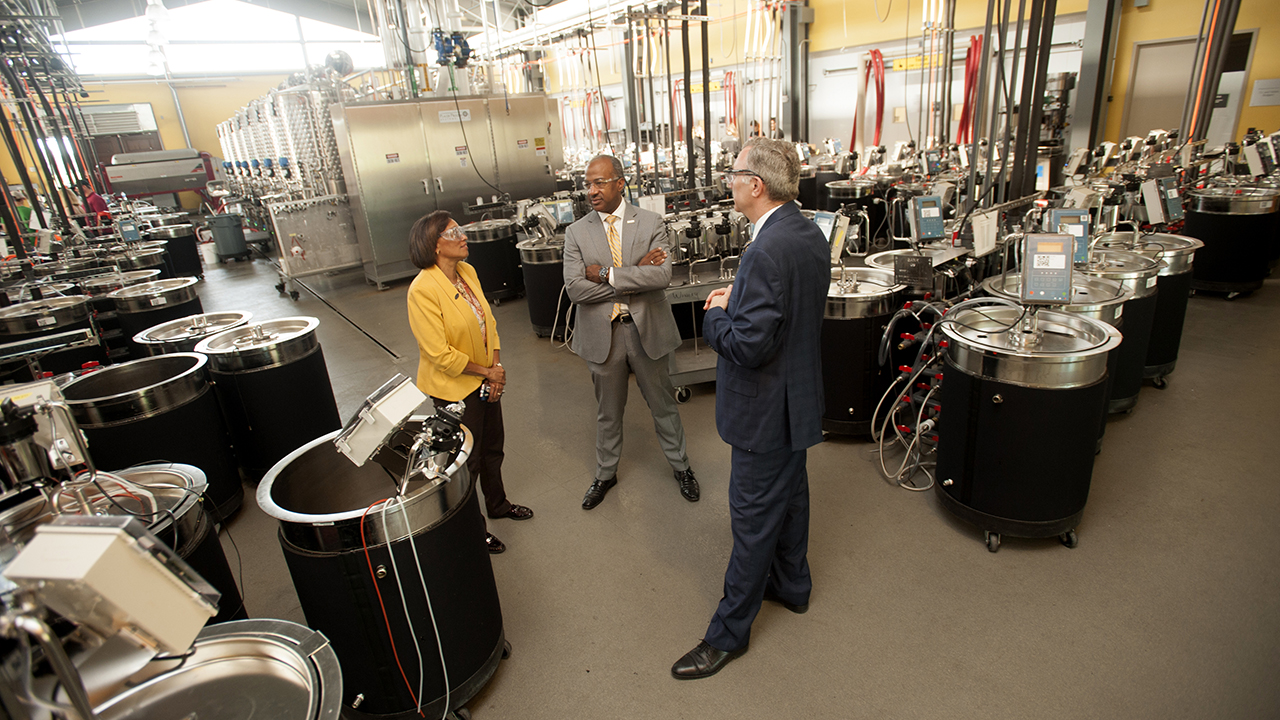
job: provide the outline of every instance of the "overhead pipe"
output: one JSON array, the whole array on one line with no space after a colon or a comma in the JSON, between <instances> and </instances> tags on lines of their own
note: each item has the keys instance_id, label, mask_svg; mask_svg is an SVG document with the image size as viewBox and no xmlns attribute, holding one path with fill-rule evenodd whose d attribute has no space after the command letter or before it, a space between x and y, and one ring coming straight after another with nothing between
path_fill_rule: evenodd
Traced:
<instances>
[{"instance_id":1,"label":"overhead pipe","mask_svg":"<svg viewBox=\"0 0 1280 720\"><path fill-rule=\"evenodd\" d=\"M684 84L683 94L685 115L687 122L685 137L688 165L688 188L697 187L697 167L694 140L694 128L692 94L692 67L689 31L689 20L681 20L681 25L683 72ZM688 16L689 12L689 0L681 0L681 10L683 15ZM709 88L704 86L704 93L709 92Z\"/></svg>"},{"instance_id":2,"label":"overhead pipe","mask_svg":"<svg viewBox=\"0 0 1280 720\"><path fill-rule=\"evenodd\" d=\"M702 69L704 125L704 185L709 187L712 183L711 158L711 117L710 100L711 90L709 48L709 37L708 22L702 21L701 26ZM708 11L707 0L700 0L699 13L705 17Z\"/></svg>"}]
</instances>

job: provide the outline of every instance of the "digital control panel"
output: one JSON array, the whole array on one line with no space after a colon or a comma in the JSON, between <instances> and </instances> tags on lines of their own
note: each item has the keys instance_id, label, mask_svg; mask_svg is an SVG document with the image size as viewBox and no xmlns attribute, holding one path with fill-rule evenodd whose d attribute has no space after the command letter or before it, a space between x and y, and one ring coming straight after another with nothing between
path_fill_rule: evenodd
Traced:
<instances>
[{"instance_id":1,"label":"digital control panel","mask_svg":"<svg viewBox=\"0 0 1280 720\"><path fill-rule=\"evenodd\" d=\"M129 242L138 242L141 238L140 233L136 222L129 220L121 220L118 224L118 231L124 241Z\"/></svg>"},{"instance_id":2,"label":"digital control panel","mask_svg":"<svg viewBox=\"0 0 1280 720\"><path fill-rule=\"evenodd\" d=\"M1072 281L1072 236L1063 234L1028 234L1024 241L1021 299L1023 303L1040 305L1053 304L1067 304L1071 301Z\"/></svg>"},{"instance_id":3,"label":"digital control panel","mask_svg":"<svg viewBox=\"0 0 1280 720\"><path fill-rule=\"evenodd\" d=\"M1073 239L1073 263L1082 264L1087 262L1088 249L1090 236L1090 210L1082 208L1053 208L1048 211L1048 216L1043 226L1043 230L1048 233L1071 235Z\"/></svg>"},{"instance_id":4,"label":"digital control panel","mask_svg":"<svg viewBox=\"0 0 1280 720\"><path fill-rule=\"evenodd\" d=\"M1147 211L1149 223L1160 224L1174 222L1180 220L1184 217L1181 199L1175 178L1163 177L1145 180L1142 184L1142 191L1143 201Z\"/></svg>"},{"instance_id":5,"label":"digital control panel","mask_svg":"<svg viewBox=\"0 0 1280 720\"><path fill-rule=\"evenodd\" d=\"M922 243L942 239L945 234L942 199L937 196L921 196L910 199L911 212L909 213L912 233L915 240Z\"/></svg>"},{"instance_id":6,"label":"digital control panel","mask_svg":"<svg viewBox=\"0 0 1280 720\"><path fill-rule=\"evenodd\" d=\"M817 211L814 216L813 221L819 228L827 240L831 250L831 258L833 263L839 263L842 256L849 225L849 218L843 214L823 211Z\"/></svg>"}]
</instances>

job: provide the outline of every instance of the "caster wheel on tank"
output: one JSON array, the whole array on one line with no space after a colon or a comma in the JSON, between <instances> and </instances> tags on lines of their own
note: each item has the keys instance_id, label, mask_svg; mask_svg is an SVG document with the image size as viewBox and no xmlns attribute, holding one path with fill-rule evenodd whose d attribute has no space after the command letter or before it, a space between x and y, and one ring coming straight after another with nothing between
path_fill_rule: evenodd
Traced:
<instances>
[{"instance_id":1,"label":"caster wheel on tank","mask_svg":"<svg viewBox=\"0 0 1280 720\"><path fill-rule=\"evenodd\" d=\"M985 534L985 539L988 551L992 553L998 552L1001 542L1001 538L999 533L987 531Z\"/></svg>"},{"instance_id":2,"label":"caster wheel on tank","mask_svg":"<svg viewBox=\"0 0 1280 720\"><path fill-rule=\"evenodd\" d=\"M512 653L512 646L510 642L506 640L504 640L501 658L505 660L510 658Z\"/></svg>"},{"instance_id":3,"label":"caster wheel on tank","mask_svg":"<svg viewBox=\"0 0 1280 720\"><path fill-rule=\"evenodd\" d=\"M1168 388L1168 380L1164 377L1157 377L1152 379L1152 383L1155 388L1162 390Z\"/></svg>"},{"instance_id":4,"label":"caster wheel on tank","mask_svg":"<svg viewBox=\"0 0 1280 720\"><path fill-rule=\"evenodd\" d=\"M296 302L299 298L300 293L297 290L289 292L289 297Z\"/></svg>"},{"instance_id":5,"label":"caster wheel on tank","mask_svg":"<svg viewBox=\"0 0 1280 720\"><path fill-rule=\"evenodd\" d=\"M1232 301L1242 296L1245 293L1235 292L1229 292L1226 296L1226 300Z\"/></svg>"},{"instance_id":6,"label":"caster wheel on tank","mask_svg":"<svg viewBox=\"0 0 1280 720\"><path fill-rule=\"evenodd\" d=\"M674 396L677 403L684 404L691 398L691 389L686 386L682 386L675 388Z\"/></svg>"},{"instance_id":7,"label":"caster wheel on tank","mask_svg":"<svg viewBox=\"0 0 1280 720\"><path fill-rule=\"evenodd\" d=\"M1059 538L1063 545L1072 550L1078 546L1078 538L1075 530L1072 529L1060 534Z\"/></svg>"},{"instance_id":8,"label":"caster wheel on tank","mask_svg":"<svg viewBox=\"0 0 1280 720\"><path fill-rule=\"evenodd\" d=\"M495 298L492 304L496 307L500 307L502 303L501 299Z\"/></svg>"},{"instance_id":9,"label":"caster wheel on tank","mask_svg":"<svg viewBox=\"0 0 1280 720\"><path fill-rule=\"evenodd\" d=\"M275 288L279 293L284 294L285 292L285 287L284 283L275 284Z\"/></svg>"},{"instance_id":10,"label":"caster wheel on tank","mask_svg":"<svg viewBox=\"0 0 1280 720\"><path fill-rule=\"evenodd\" d=\"M459 708L446 714L446 718L449 720L471 720L471 715L468 709L464 707L465 708Z\"/></svg>"}]
</instances>

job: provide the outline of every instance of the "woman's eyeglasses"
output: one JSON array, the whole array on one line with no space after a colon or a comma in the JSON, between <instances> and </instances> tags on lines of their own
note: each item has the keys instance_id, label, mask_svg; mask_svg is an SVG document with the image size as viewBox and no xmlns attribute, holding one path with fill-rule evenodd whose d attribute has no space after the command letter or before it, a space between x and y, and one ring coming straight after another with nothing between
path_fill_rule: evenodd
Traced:
<instances>
[{"instance_id":1,"label":"woman's eyeglasses","mask_svg":"<svg viewBox=\"0 0 1280 720\"><path fill-rule=\"evenodd\" d=\"M440 234L440 238L451 241L459 242L465 239L466 235L460 226L455 226L444 231Z\"/></svg>"}]
</instances>

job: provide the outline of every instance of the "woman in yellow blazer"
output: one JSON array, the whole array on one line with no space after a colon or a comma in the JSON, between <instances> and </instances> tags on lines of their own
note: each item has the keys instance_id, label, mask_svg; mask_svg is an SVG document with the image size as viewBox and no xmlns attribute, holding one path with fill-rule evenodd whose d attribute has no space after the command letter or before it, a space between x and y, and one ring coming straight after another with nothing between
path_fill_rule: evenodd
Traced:
<instances>
[{"instance_id":1,"label":"woman in yellow blazer","mask_svg":"<svg viewBox=\"0 0 1280 720\"><path fill-rule=\"evenodd\" d=\"M466 235L447 211L436 211L416 221L409 234L410 260L421 270L408 289L408 318L420 352L416 385L439 406L462 400L465 404L463 423L473 435L473 449L466 465L482 490L488 517L524 520L534 516L529 508L508 502L501 475L504 439L501 399L507 379L501 361L496 322L473 267L464 262L468 254ZM485 538L491 553L501 553L506 547L490 533Z\"/></svg>"}]
</instances>

